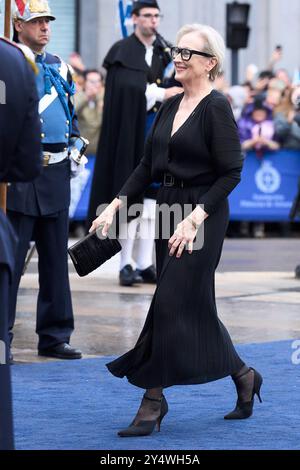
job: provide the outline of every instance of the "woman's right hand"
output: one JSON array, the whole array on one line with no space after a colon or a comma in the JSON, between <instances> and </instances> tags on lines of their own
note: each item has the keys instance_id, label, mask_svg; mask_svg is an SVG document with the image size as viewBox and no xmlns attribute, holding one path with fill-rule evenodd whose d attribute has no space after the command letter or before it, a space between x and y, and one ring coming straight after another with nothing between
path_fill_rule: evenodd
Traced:
<instances>
[{"instance_id":1,"label":"woman's right hand","mask_svg":"<svg viewBox=\"0 0 300 470\"><path fill-rule=\"evenodd\" d=\"M102 235L106 237L108 233L108 231L113 222L114 217L117 211L121 205L121 201L119 199L115 199L98 217L94 220L90 229L89 228L89 233L101 227L103 227L102 231Z\"/></svg>"}]
</instances>

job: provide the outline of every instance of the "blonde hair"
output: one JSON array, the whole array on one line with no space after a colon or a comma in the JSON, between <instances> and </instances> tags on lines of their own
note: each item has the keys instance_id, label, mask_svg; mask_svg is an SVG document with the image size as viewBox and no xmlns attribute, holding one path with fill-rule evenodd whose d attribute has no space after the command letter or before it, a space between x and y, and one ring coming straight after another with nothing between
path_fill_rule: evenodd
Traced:
<instances>
[{"instance_id":1,"label":"blonde hair","mask_svg":"<svg viewBox=\"0 0 300 470\"><path fill-rule=\"evenodd\" d=\"M222 72L225 58L225 54L226 50L224 40L220 34L213 28L207 25L198 24L188 24L183 26L179 31L176 38L177 44L181 39L184 35L191 33L198 33L204 40L204 45L203 52L213 55L216 59L217 63L214 68L210 72L209 77L211 81L214 81L218 75Z\"/></svg>"}]
</instances>

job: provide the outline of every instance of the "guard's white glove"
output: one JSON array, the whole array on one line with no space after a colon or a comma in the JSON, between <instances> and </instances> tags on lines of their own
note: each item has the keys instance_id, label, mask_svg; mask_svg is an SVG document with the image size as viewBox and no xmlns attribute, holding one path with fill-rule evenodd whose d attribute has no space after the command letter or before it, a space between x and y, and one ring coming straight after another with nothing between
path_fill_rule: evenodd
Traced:
<instances>
[{"instance_id":1,"label":"guard's white glove","mask_svg":"<svg viewBox=\"0 0 300 470\"><path fill-rule=\"evenodd\" d=\"M87 157L83 154L80 158L80 153L76 147L72 147L70 152L71 170L71 178L74 178L80 174L84 169L88 161Z\"/></svg>"}]
</instances>

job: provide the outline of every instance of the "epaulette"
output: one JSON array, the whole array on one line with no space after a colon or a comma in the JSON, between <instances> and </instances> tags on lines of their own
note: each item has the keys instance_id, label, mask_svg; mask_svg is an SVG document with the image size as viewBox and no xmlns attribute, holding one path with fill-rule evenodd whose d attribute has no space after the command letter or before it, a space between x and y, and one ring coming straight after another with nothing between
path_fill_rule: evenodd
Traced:
<instances>
[{"instance_id":1,"label":"epaulette","mask_svg":"<svg viewBox=\"0 0 300 470\"><path fill-rule=\"evenodd\" d=\"M18 44L12 41L5 37L0 37L0 41L6 42L7 43L12 46L13 46L18 49L19 49Z\"/></svg>"},{"instance_id":2,"label":"epaulette","mask_svg":"<svg viewBox=\"0 0 300 470\"><path fill-rule=\"evenodd\" d=\"M27 55L25 47L26 48L30 51L30 49L25 46L21 45L12 41L9 40L9 39L2 37L1 36L0 40L5 42L10 45L14 47L18 50L20 51L27 61L36 75L39 73L39 70L35 63L35 61L30 57L29 52Z\"/></svg>"},{"instance_id":3,"label":"epaulette","mask_svg":"<svg viewBox=\"0 0 300 470\"><path fill-rule=\"evenodd\" d=\"M71 65L67 63L67 65L69 72L70 73L73 80L73 82L76 78L76 73L72 65Z\"/></svg>"},{"instance_id":4,"label":"epaulette","mask_svg":"<svg viewBox=\"0 0 300 470\"><path fill-rule=\"evenodd\" d=\"M73 67L62 59L59 55L55 54L52 54L59 59L61 63L65 63L70 74L72 81L76 81L76 73Z\"/></svg>"},{"instance_id":5,"label":"epaulette","mask_svg":"<svg viewBox=\"0 0 300 470\"><path fill-rule=\"evenodd\" d=\"M56 57L58 60L59 58L59 60L61 63L64 62L61 57L57 54L53 54L52 52L52 56Z\"/></svg>"},{"instance_id":6,"label":"epaulette","mask_svg":"<svg viewBox=\"0 0 300 470\"><path fill-rule=\"evenodd\" d=\"M36 75L38 75L39 71L39 70L35 62L35 56L31 49L27 46L23 44L18 44L19 49L21 50L25 58L33 70Z\"/></svg>"}]
</instances>

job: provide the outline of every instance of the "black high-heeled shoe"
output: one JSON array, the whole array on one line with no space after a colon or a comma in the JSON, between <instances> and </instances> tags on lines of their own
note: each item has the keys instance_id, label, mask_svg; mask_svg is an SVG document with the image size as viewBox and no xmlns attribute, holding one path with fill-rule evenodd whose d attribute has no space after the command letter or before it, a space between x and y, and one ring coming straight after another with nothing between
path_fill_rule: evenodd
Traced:
<instances>
[{"instance_id":1,"label":"black high-heeled shoe","mask_svg":"<svg viewBox=\"0 0 300 470\"><path fill-rule=\"evenodd\" d=\"M252 370L254 373L254 379L252 391L251 396L251 400L247 402L242 401L238 398L235 409L223 418L227 420L240 419L245 419L250 417L253 413L254 399L255 395L257 395L260 402L263 402L260 395L260 391L263 381L262 377L254 368L249 368L247 371L233 379L238 389L238 383L239 379L247 374Z\"/></svg>"},{"instance_id":2,"label":"black high-heeled shoe","mask_svg":"<svg viewBox=\"0 0 300 470\"><path fill-rule=\"evenodd\" d=\"M159 399L154 399L149 397L144 394L143 398L150 401L160 403L160 415L154 420L148 421L144 420L140 421L135 425L133 420L129 427L118 432L119 437L131 437L146 436L151 434L154 430L156 425L159 433L161 427L161 423L164 417L168 411L168 404L166 399L164 395Z\"/></svg>"}]
</instances>

